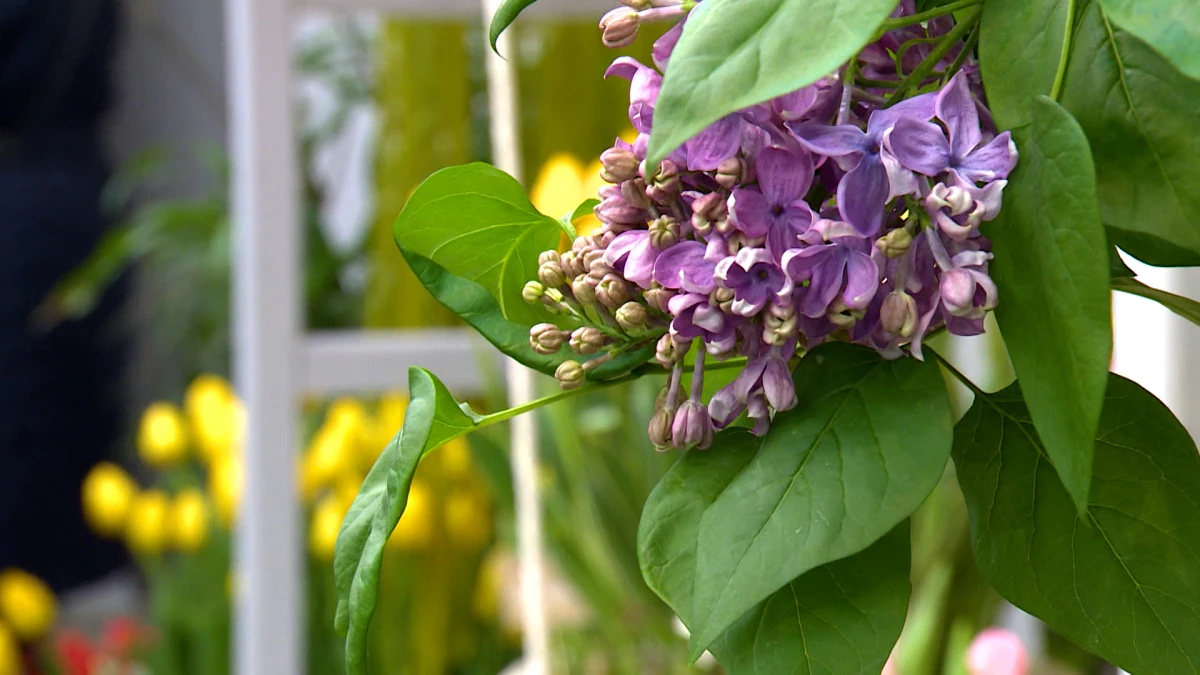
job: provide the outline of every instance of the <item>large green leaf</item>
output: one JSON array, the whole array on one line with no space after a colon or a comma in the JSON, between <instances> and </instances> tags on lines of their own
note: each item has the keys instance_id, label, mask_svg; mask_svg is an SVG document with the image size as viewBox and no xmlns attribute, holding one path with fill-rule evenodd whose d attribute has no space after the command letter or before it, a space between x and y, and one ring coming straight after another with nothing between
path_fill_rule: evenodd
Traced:
<instances>
[{"instance_id":1,"label":"large green leaf","mask_svg":"<svg viewBox=\"0 0 1200 675\"><path fill-rule=\"evenodd\" d=\"M1065 29L1069 20L1070 0L989 0L984 3L980 26L979 59L989 106L998 125L1003 129L1010 129L1030 123L1032 113L1031 102L1034 97L1051 93L1061 55Z\"/></svg>"},{"instance_id":2,"label":"large green leaf","mask_svg":"<svg viewBox=\"0 0 1200 675\"><path fill-rule=\"evenodd\" d=\"M496 52L498 39L505 29L509 27L525 9L533 4L538 0L504 0L492 18L489 28L489 39L492 49Z\"/></svg>"},{"instance_id":3,"label":"large green leaf","mask_svg":"<svg viewBox=\"0 0 1200 675\"><path fill-rule=\"evenodd\" d=\"M1086 138L1070 115L1051 100L1041 95L1034 100L1031 126L1016 129L1015 138L1022 157L1005 191L1005 204L998 218L984 229L995 247L991 273L1001 292L996 314L1016 372L1049 456L1081 511L1086 504L1092 461L1092 440L1100 414L1111 351L1111 316L1109 282L1109 251L1097 207L1092 162Z\"/></svg>"},{"instance_id":4,"label":"large green leaf","mask_svg":"<svg viewBox=\"0 0 1200 675\"><path fill-rule=\"evenodd\" d=\"M781 673L845 673L878 674L903 626L910 592L908 526L905 522L861 553L815 568L786 585L741 617L711 647L724 669L731 675ZM639 530L639 558L647 584L670 605L686 625L693 625L692 603L697 545L702 515L754 456L761 442L747 431L738 429L722 433L711 450L686 454L666 474L648 498Z\"/></svg>"},{"instance_id":5,"label":"large green leaf","mask_svg":"<svg viewBox=\"0 0 1200 675\"><path fill-rule=\"evenodd\" d=\"M1112 289L1140 296L1157 302L1181 317L1195 324L1200 325L1200 302L1147 285L1132 277L1119 277L1112 279Z\"/></svg>"},{"instance_id":6,"label":"large green leaf","mask_svg":"<svg viewBox=\"0 0 1200 675\"><path fill-rule=\"evenodd\" d=\"M1101 213L1117 245L1142 260L1155 265L1200 265L1200 133L1200 82L1185 77L1148 46L1109 20L1098 3L1092 2L1081 15L1061 103L1075 116L1092 145ZM1191 1L1177 4L1200 7Z\"/></svg>"},{"instance_id":7,"label":"large green leaf","mask_svg":"<svg viewBox=\"0 0 1200 675\"><path fill-rule=\"evenodd\" d=\"M504 319L529 326L547 319L547 313L539 306L532 306L522 301L521 290L528 281L536 278L539 253L556 248L564 230L559 220L540 213L530 203L518 181L498 169L482 162L443 169L433 174L414 191L394 225L394 237L402 251L424 257L446 269L449 273L480 285L495 299Z\"/></svg>"},{"instance_id":8,"label":"large green leaf","mask_svg":"<svg viewBox=\"0 0 1200 675\"><path fill-rule=\"evenodd\" d=\"M709 0L692 9L679 42L672 53L654 113L654 123L649 146L649 165L654 166L668 154L724 115L809 85L845 63L863 47L897 4L895 0Z\"/></svg>"},{"instance_id":9,"label":"large green leaf","mask_svg":"<svg viewBox=\"0 0 1200 675\"><path fill-rule=\"evenodd\" d=\"M754 457L721 493L701 519L696 567L692 652L696 656L748 611L806 571L864 550L906 518L934 488L942 475L952 439L952 422L946 390L937 366L912 359L886 360L868 348L832 342L815 349L802 360L795 373L798 403L794 409L777 415Z\"/></svg>"},{"instance_id":10,"label":"large green leaf","mask_svg":"<svg viewBox=\"0 0 1200 675\"><path fill-rule=\"evenodd\" d=\"M975 559L984 575L1004 597L1085 648L1132 673L1195 673L1200 671L1200 460L1195 443L1169 410L1137 384L1113 374L1109 380L1100 427L1094 437L1095 464L1087 512L1081 518L1052 468L1016 384L994 395L980 395L956 429L954 460L970 514Z\"/></svg>"},{"instance_id":11,"label":"large green leaf","mask_svg":"<svg viewBox=\"0 0 1200 675\"><path fill-rule=\"evenodd\" d=\"M338 597L336 629L346 636L345 654L348 674L366 675L366 637L377 603L379 581L385 543L398 522L406 506L410 486L418 464L426 452L470 431L482 419L463 404L457 403L442 383L428 371L414 367L409 370L409 389L410 401L402 429L384 451L369 473L344 520L337 540L334 567Z\"/></svg>"},{"instance_id":12,"label":"large green leaf","mask_svg":"<svg viewBox=\"0 0 1200 675\"><path fill-rule=\"evenodd\" d=\"M553 374L557 366L570 357L582 362L597 356L586 357L575 354L566 348L553 355L544 355L534 352L529 345L529 327L506 320L496 300L481 285L449 273L444 267L420 255L401 249L406 261L422 283L436 299L460 317L499 350L526 366L546 374ZM652 343L646 347L622 354L588 372L587 379L596 381L610 379L620 375L645 362L653 356L655 347Z\"/></svg>"},{"instance_id":13,"label":"large green leaf","mask_svg":"<svg viewBox=\"0 0 1200 675\"><path fill-rule=\"evenodd\" d=\"M1119 0L1101 0L1101 4L1116 24L1146 42L1175 66L1180 72L1194 79L1200 79L1200 3L1191 0Z\"/></svg>"}]
</instances>

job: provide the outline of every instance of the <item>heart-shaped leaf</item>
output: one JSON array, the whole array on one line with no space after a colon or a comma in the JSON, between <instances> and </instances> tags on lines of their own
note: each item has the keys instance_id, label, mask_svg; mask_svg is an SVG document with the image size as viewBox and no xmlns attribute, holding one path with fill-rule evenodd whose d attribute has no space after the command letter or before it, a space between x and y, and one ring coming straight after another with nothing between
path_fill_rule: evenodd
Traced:
<instances>
[{"instance_id":1,"label":"heart-shaped leaf","mask_svg":"<svg viewBox=\"0 0 1200 675\"><path fill-rule=\"evenodd\" d=\"M1167 408L1137 384L1116 375L1110 375L1100 425L1094 437L1094 469L1087 512L1081 517L1053 469L1016 384L994 395L980 394L956 428L954 457L958 478L969 508L975 560L983 574L1004 597L1086 649L1133 673L1192 673L1200 670L1200 479L1200 456L1192 439Z\"/></svg>"},{"instance_id":2,"label":"heart-shaped leaf","mask_svg":"<svg viewBox=\"0 0 1200 675\"><path fill-rule=\"evenodd\" d=\"M1184 0L1099 0L1103 7L1117 25L1146 42L1169 61L1182 73L1191 78L1200 80L1200 3Z\"/></svg>"}]
</instances>

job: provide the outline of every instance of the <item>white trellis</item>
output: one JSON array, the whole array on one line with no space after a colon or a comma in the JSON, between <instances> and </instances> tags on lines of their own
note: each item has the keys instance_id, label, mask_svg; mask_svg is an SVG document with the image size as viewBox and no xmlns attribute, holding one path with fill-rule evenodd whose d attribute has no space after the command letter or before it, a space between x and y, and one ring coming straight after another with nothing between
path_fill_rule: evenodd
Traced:
<instances>
[{"instance_id":1,"label":"white trellis","mask_svg":"<svg viewBox=\"0 0 1200 675\"><path fill-rule=\"evenodd\" d=\"M365 11L412 18L488 18L496 3L487 0L410 0L226 0L234 237L234 372L249 414L246 442L245 485L236 545L235 672L239 675L300 675L303 671L303 540L294 469L298 396L302 393L385 390L403 385L409 365L428 367L456 391L477 391L483 382L472 365L477 358L467 331L441 329L386 332L351 331L310 335L303 330L299 171L293 115L292 26L299 10ZM513 454L526 645L524 673L540 675L546 672L546 630L540 599L540 530L534 473L536 441L531 421L513 423ZM492 136L497 164L515 174L518 163L519 136L515 115L515 75L510 63L489 54L488 66L492 108ZM596 17L607 3L603 0L544 0L532 9L532 15ZM529 372L513 364L508 371L510 400L528 400L532 389Z\"/></svg>"},{"instance_id":2,"label":"white trellis","mask_svg":"<svg viewBox=\"0 0 1200 675\"><path fill-rule=\"evenodd\" d=\"M299 10L362 11L409 17L469 19L489 15L498 0L226 0L235 236L234 335L235 375L249 413L244 494L236 550L237 587L235 672L239 675L300 675L303 671L303 541L294 470L298 394L349 390L368 391L400 387L411 364L428 367L456 391L478 390L482 380L472 366L477 356L466 330L418 330L389 333L353 331L312 335L303 331L299 169L293 120L292 25ZM1185 347L1194 334L1156 305L1124 296L1118 301L1117 368L1159 394L1195 433L1200 427L1186 405L1194 378L1178 376L1200 367ZM540 611L540 553L535 482L533 476L535 440L532 422L513 424L514 478L518 484L519 549L526 608L524 673L542 675L547 671L544 621ZM494 155L498 165L514 173L519 163L513 67L489 54ZM542 0L529 10L534 15L595 17L614 2L603 0ZM529 374L519 367L509 366L509 398L520 401L530 396ZM1172 271L1149 280L1163 287L1185 287L1193 278Z\"/></svg>"}]
</instances>

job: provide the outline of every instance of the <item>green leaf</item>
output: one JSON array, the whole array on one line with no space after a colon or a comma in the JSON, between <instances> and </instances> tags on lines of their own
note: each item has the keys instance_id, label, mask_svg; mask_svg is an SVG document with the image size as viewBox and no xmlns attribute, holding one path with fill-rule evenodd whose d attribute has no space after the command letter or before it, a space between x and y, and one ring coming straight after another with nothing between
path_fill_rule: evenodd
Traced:
<instances>
[{"instance_id":1,"label":"green leaf","mask_svg":"<svg viewBox=\"0 0 1200 675\"><path fill-rule=\"evenodd\" d=\"M492 49L498 53L497 43L500 36L518 17L526 9L538 0L504 0L492 18L489 29L489 39Z\"/></svg>"},{"instance_id":2,"label":"green leaf","mask_svg":"<svg viewBox=\"0 0 1200 675\"><path fill-rule=\"evenodd\" d=\"M1091 143L1096 169L1096 186L1103 220L1110 228L1113 243L1151 265L1189 266L1200 264L1200 134L1200 82L1181 75L1169 63L1133 35L1114 25L1094 1L1082 12L1061 102L1075 116Z\"/></svg>"},{"instance_id":3,"label":"green leaf","mask_svg":"<svg viewBox=\"0 0 1200 675\"><path fill-rule=\"evenodd\" d=\"M871 38L896 5L896 0L708 0L697 5L691 12L680 39L671 56L654 113L654 123L648 150L648 165L655 166L672 151L724 115L809 85L851 59Z\"/></svg>"},{"instance_id":4,"label":"green leaf","mask_svg":"<svg viewBox=\"0 0 1200 675\"><path fill-rule=\"evenodd\" d=\"M1052 468L1016 384L994 395L980 395L956 429L954 459L959 480L968 505L975 558L983 574L1008 601L1039 618L1072 641L1120 667L1133 673L1194 673L1200 670L1200 458L1193 440L1167 408L1134 382L1110 375L1100 427L1094 437L1095 464L1087 512L1081 518Z\"/></svg>"},{"instance_id":5,"label":"green leaf","mask_svg":"<svg viewBox=\"0 0 1200 675\"><path fill-rule=\"evenodd\" d=\"M1200 302L1149 286L1132 277L1121 277L1112 279L1112 289L1154 300L1181 317L1195 324L1200 326Z\"/></svg>"},{"instance_id":6,"label":"green leaf","mask_svg":"<svg viewBox=\"0 0 1200 675\"><path fill-rule=\"evenodd\" d=\"M1186 0L1106 0L1101 0L1104 9L1117 25L1147 43L1174 65L1177 70L1193 79L1200 79L1200 3Z\"/></svg>"},{"instance_id":7,"label":"green leaf","mask_svg":"<svg viewBox=\"0 0 1200 675\"><path fill-rule=\"evenodd\" d=\"M572 223L582 217L592 214L596 206L600 204L600 200L595 198L590 198L583 201L565 220L570 223Z\"/></svg>"},{"instance_id":8,"label":"green leaf","mask_svg":"<svg viewBox=\"0 0 1200 675\"><path fill-rule=\"evenodd\" d=\"M1109 246L1110 274L1110 278L1115 279L1126 277L1131 278L1137 275L1126 265L1119 252L1116 246Z\"/></svg>"},{"instance_id":9,"label":"green leaf","mask_svg":"<svg viewBox=\"0 0 1200 675\"><path fill-rule=\"evenodd\" d=\"M337 540L334 567L338 596L336 629L346 637L345 650L348 674L365 675L368 628L377 604L379 581L385 543L399 521L406 505L409 489L419 461L428 451L472 430L482 418L474 413L464 404L457 403L442 383L428 371L414 367L409 370L409 404L402 429L384 451L369 473L345 518Z\"/></svg>"},{"instance_id":10,"label":"green leaf","mask_svg":"<svg viewBox=\"0 0 1200 675\"><path fill-rule=\"evenodd\" d=\"M565 347L554 355L540 355L529 347L529 327L505 319L496 300L480 285L449 273L445 268L417 254L401 249L407 263L432 296L461 318L500 351L528 367L546 374L553 374L558 365L570 357L582 362L597 356L586 357L574 354ZM625 373L650 359L654 353L654 344L617 356L611 361L595 368L587 373L587 379L594 381L607 380Z\"/></svg>"},{"instance_id":11,"label":"green leaf","mask_svg":"<svg viewBox=\"0 0 1200 675\"><path fill-rule=\"evenodd\" d=\"M1049 456L1081 511L1086 507L1092 460L1092 441L1100 413L1111 352L1111 317L1109 282L1109 251L1096 203L1096 190L1088 144L1078 125L1064 109L1041 95L1034 100L1031 126L1017 129L1014 135L1022 157L1005 190L1005 204L999 216L984 231L993 241L994 258L989 269L1001 292L996 314L1016 372Z\"/></svg>"},{"instance_id":12,"label":"green leaf","mask_svg":"<svg viewBox=\"0 0 1200 675\"><path fill-rule=\"evenodd\" d=\"M422 256L445 268L449 273L480 285L495 299L503 316L509 321L529 326L548 319L549 315L543 308L525 303L521 297L521 288L536 277L539 253L556 248L564 229L558 220L542 214L532 206L519 183L509 175L487 164L473 163L443 169L431 175L414 192L395 222L394 237L402 251Z\"/></svg>"},{"instance_id":13,"label":"green leaf","mask_svg":"<svg viewBox=\"0 0 1200 675\"><path fill-rule=\"evenodd\" d=\"M751 608L806 571L862 551L908 517L938 483L947 460L952 439L952 425L947 393L937 366L912 359L886 360L868 348L831 342L812 350L794 371L798 402L794 409L777 415L756 454L717 498L701 519L695 579L694 622L691 649L694 658Z\"/></svg>"},{"instance_id":14,"label":"green leaf","mask_svg":"<svg viewBox=\"0 0 1200 675\"><path fill-rule=\"evenodd\" d=\"M908 528L905 522L862 553L816 568L797 578L743 615L711 647L726 672L732 675L785 672L796 673L828 672L829 664L838 664L837 672L878 674L903 626L910 588L908 578ZM692 602L698 534L703 514L753 458L761 442L744 429L722 432L711 450L688 453L669 470L648 498L639 530L639 558L647 584L666 601L686 625L693 625Z\"/></svg>"},{"instance_id":15,"label":"green leaf","mask_svg":"<svg viewBox=\"0 0 1200 675\"><path fill-rule=\"evenodd\" d=\"M1032 115L1031 101L1036 95L1050 95L1061 56L1065 29L1069 20L1070 0L989 0L984 3L980 25L979 58L988 104L1000 129L1012 129L1029 123Z\"/></svg>"}]
</instances>

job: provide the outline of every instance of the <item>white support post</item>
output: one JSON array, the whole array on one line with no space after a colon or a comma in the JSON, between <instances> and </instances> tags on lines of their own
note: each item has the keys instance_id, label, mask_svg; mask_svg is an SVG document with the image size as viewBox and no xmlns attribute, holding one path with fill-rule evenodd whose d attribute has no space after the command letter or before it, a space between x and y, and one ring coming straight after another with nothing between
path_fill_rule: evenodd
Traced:
<instances>
[{"instance_id":1,"label":"white support post","mask_svg":"<svg viewBox=\"0 0 1200 675\"><path fill-rule=\"evenodd\" d=\"M244 487L235 541L236 589L234 672L238 675L300 675L303 671L303 556L300 533L300 512L295 483L297 350L301 333L300 232L297 154L293 132L291 77L291 22L286 0L227 0L228 71L231 91L232 205L234 229L234 370L237 387L247 406L248 426L244 448Z\"/></svg>"},{"instance_id":2,"label":"white support post","mask_svg":"<svg viewBox=\"0 0 1200 675\"><path fill-rule=\"evenodd\" d=\"M510 420L510 447L516 506L523 648L520 675L546 675L549 671L549 642L543 595L543 576L541 507L537 477L537 451L538 445L536 421L531 413ZM494 165L521 180L520 139L515 67L488 48L485 54L490 111L492 153ZM535 398L533 372L511 359L507 364L509 405L514 407ZM483 24L487 26L500 4L499 0L482 0ZM513 59L510 33L500 35L497 48Z\"/></svg>"}]
</instances>

